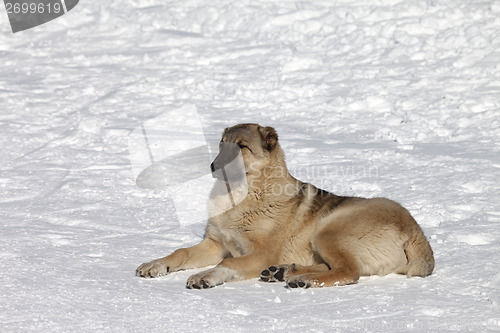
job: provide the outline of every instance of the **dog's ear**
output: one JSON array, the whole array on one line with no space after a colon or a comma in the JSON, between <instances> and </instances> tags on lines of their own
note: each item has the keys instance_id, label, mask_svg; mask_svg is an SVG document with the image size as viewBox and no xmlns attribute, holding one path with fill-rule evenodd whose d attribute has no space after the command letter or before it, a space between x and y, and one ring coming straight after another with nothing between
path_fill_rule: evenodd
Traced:
<instances>
[{"instance_id":1,"label":"dog's ear","mask_svg":"<svg viewBox=\"0 0 500 333\"><path fill-rule=\"evenodd\" d=\"M269 151L271 151L276 147L278 140L278 135L275 129L271 127L260 127L259 130L261 136L263 147Z\"/></svg>"},{"instance_id":2,"label":"dog's ear","mask_svg":"<svg viewBox=\"0 0 500 333\"><path fill-rule=\"evenodd\" d=\"M221 137L221 141L222 141L225 135L229 129L229 127L228 127L224 129Z\"/></svg>"}]
</instances>

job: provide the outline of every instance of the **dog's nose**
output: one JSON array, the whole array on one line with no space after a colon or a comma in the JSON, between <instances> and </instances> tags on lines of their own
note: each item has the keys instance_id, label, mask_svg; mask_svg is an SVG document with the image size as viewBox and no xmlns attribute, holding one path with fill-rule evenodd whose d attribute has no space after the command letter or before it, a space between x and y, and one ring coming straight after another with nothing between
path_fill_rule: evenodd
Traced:
<instances>
[{"instance_id":1,"label":"dog's nose","mask_svg":"<svg viewBox=\"0 0 500 333\"><path fill-rule=\"evenodd\" d=\"M218 164L217 161L215 161L210 165L212 176L213 178L220 179L222 180L223 178L222 177L224 173L225 172L220 170L225 166L221 166L219 162Z\"/></svg>"}]
</instances>

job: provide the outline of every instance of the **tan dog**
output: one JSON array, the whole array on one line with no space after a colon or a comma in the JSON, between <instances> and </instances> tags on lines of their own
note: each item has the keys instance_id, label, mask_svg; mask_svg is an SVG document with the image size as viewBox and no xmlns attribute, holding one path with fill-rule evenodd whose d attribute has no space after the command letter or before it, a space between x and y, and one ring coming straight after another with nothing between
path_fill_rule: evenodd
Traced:
<instances>
[{"instance_id":1,"label":"tan dog","mask_svg":"<svg viewBox=\"0 0 500 333\"><path fill-rule=\"evenodd\" d=\"M235 207L209 219L204 240L196 246L177 250L168 256L142 265L136 271L136 275L143 277L156 277L177 271L213 265L217 266L189 277L186 287L200 289L209 288L226 282L257 278L267 282L285 281L288 287L295 288L334 286L356 283L360 276L383 275L394 273L424 277L432 273L434 266L433 252L421 229L408 211L397 203L383 198L366 199L362 198L338 196L297 180L288 173L283 152L279 144L276 131L270 127L263 127L256 124L241 124L224 130L221 143L232 143L239 146L244 162L249 194ZM221 151L212 164L212 172L222 169L236 154L221 144ZM224 181L216 181L209 204L214 210L222 200L221 188L226 188Z\"/></svg>"}]
</instances>

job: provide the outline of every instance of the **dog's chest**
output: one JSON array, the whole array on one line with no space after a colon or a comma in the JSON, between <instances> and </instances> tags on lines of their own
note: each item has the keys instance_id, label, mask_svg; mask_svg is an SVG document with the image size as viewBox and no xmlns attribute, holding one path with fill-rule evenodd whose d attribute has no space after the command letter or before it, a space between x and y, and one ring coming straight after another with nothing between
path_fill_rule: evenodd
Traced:
<instances>
[{"instance_id":1,"label":"dog's chest","mask_svg":"<svg viewBox=\"0 0 500 333\"><path fill-rule=\"evenodd\" d=\"M263 236L263 230L259 230L260 221L252 216L241 215L239 216L227 216L223 219L217 221L217 233L225 248L230 252L233 257L241 256L249 253L253 251L255 241L259 241Z\"/></svg>"},{"instance_id":2,"label":"dog's chest","mask_svg":"<svg viewBox=\"0 0 500 333\"><path fill-rule=\"evenodd\" d=\"M229 229L221 229L220 235L219 235L222 241L224 246L227 250L234 257L236 257L244 255L250 252L248 244L248 239L235 230Z\"/></svg>"}]
</instances>

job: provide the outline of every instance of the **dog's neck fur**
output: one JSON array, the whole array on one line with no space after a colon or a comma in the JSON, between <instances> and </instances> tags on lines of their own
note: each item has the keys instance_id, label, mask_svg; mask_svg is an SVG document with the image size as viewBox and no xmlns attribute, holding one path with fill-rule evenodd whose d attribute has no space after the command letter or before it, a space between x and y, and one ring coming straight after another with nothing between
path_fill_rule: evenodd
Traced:
<instances>
[{"instance_id":1,"label":"dog's neck fur","mask_svg":"<svg viewBox=\"0 0 500 333\"><path fill-rule=\"evenodd\" d=\"M289 172L286 165L284 153L278 143L270 153L276 155L271 158L273 165L267 165L262 168L259 177L249 177L248 182L248 192L259 201L264 201L271 202L276 200L281 201L289 197L294 196L299 189L302 183L293 177Z\"/></svg>"}]
</instances>

